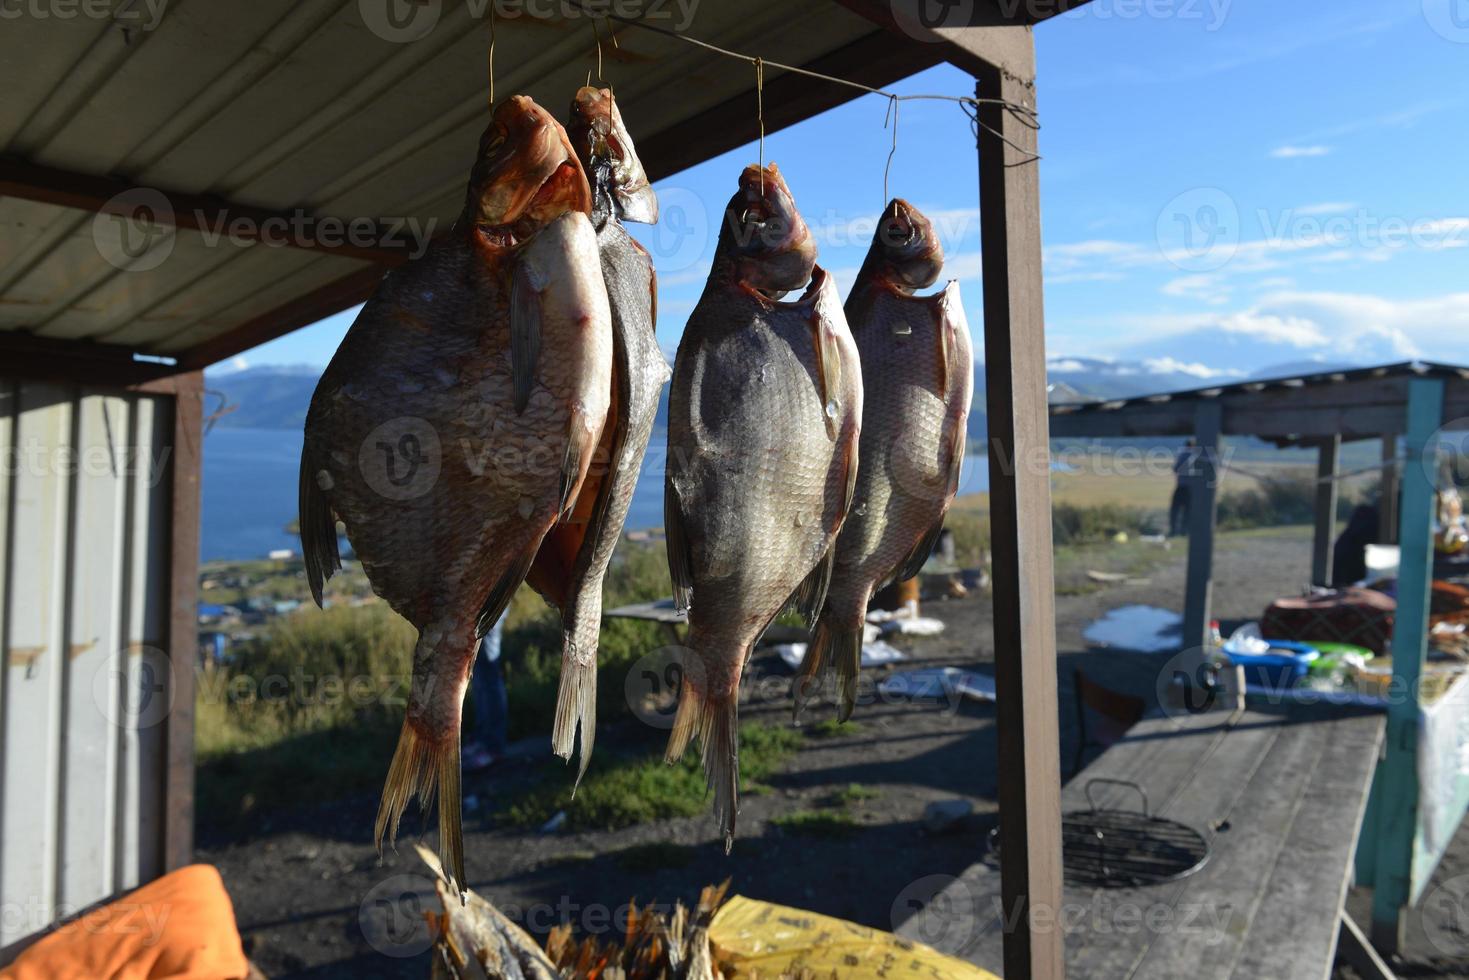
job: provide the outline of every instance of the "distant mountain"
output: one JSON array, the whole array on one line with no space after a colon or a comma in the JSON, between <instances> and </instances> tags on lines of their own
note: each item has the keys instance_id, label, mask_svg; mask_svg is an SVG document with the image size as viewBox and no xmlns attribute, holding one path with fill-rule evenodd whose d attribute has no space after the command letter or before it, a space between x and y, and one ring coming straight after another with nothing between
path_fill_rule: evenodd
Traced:
<instances>
[{"instance_id":1,"label":"distant mountain","mask_svg":"<svg viewBox=\"0 0 1469 980\"><path fill-rule=\"evenodd\" d=\"M1187 365L1168 359L1126 361L1073 357L1054 357L1048 362L1049 398L1053 403L1124 398L1159 392L1190 389L1245 380L1243 373L1212 373L1197 365ZM206 387L223 395L233 410L218 419L219 426L267 429L300 429L321 369L302 365L257 367L236 372L206 376ZM969 438L978 444L987 436L983 364L976 366L974 399L968 427ZM1254 372L1250 377L1262 378L1291 376L1339 369L1348 365L1306 361L1274 365ZM668 386L664 386L655 421L660 439L668 421Z\"/></svg>"},{"instance_id":2,"label":"distant mountain","mask_svg":"<svg viewBox=\"0 0 1469 980\"><path fill-rule=\"evenodd\" d=\"M227 428L283 429L301 430L311 397L321 373L321 368L307 365L276 366L272 365L219 374L206 374L205 389L222 395L228 412L218 418L216 425Z\"/></svg>"},{"instance_id":3,"label":"distant mountain","mask_svg":"<svg viewBox=\"0 0 1469 980\"><path fill-rule=\"evenodd\" d=\"M1252 372L1250 377L1254 379L1265 379L1298 377L1334 371L1350 370L1362 366L1343 362L1334 362L1306 360L1272 365Z\"/></svg>"}]
</instances>

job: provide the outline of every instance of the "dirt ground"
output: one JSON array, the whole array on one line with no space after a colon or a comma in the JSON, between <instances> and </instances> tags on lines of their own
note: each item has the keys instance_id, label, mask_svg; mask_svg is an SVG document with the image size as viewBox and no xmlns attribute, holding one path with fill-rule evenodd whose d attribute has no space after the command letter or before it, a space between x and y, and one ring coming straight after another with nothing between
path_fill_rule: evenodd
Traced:
<instances>
[{"instance_id":1,"label":"dirt ground","mask_svg":"<svg viewBox=\"0 0 1469 980\"><path fill-rule=\"evenodd\" d=\"M466 865L470 884L540 937L557 921L573 921L582 933L610 932L627 900L689 901L701 885L733 877L733 893L789 904L891 930L935 889L936 876L953 875L983 855L996 810L994 707L966 701L958 704L873 703L858 705L853 732L824 739L810 738L762 794L745 797L733 852L727 857L708 815L594 833L540 833L495 828L488 814L540 770L546 745L524 745L486 777L466 780ZM369 839L376 798L359 798L273 816L250 840L212 841L204 834L197 857L222 869L249 952L268 976L298 978L425 977L428 967L419 908L436 907L430 879L413 853L411 830L381 865ZM1081 630L1105 610L1135 602L1181 608L1184 548L1178 546L1150 581L1057 598L1063 769L1069 770L1077 739L1070 678L1078 665L1103 684L1153 698L1158 673L1167 656L1087 649ZM1225 535L1216 553L1215 615L1227 621L1257 617L1269 599L1302 587L1309 564L1309 540L1303 530L1270 534ZM1451 901L1469 868L1469 830L1461 830L1429 891L1425 915L1415 915L1399 976L1469 977L1469 933L1456 932L1465 901ZM944 619L948 629L937 637L896 641L922 666L956 665L988 673L993 659L988 595L925 604L925 613ZM877 795L846 806L857 824L815 836L796 835L771 821L781 815L830 807L833 792L855 783ZM974 814L946 833L926 833L922 818L928 802L960 799L972 803ZM788 725L789 701L772 693L741 706L742 718ZM758 676L776 679L755 689L777 691L788 671L769 654L752 663ZM601 733L599 743L660 742L665 733L647 730ZM1371 896L1353 894L1350 909L1365 918Z\"/></svg>"}]
</instances>

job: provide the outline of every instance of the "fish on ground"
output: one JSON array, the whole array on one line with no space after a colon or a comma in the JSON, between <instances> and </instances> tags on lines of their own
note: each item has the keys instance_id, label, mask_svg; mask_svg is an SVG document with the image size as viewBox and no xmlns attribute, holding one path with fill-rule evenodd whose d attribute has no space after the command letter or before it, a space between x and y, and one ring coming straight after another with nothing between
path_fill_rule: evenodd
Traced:
<instances>
[{"instance_id":1,"label":"fish on ground","mask_svg":"<svg viewBox=\"0 0 1469 980\"><path fill-rule=\"evenodd\" d=\"M668 557L676 601L690 616L684 677L666 758L675 762L697 734L718 821L730 848L738 809L737 697L741 673L761 633L792 599L809 618L821 607L830 570L830 550L849 506L855 478L863 393L858 355L829 273L815 265L816 246L777 167L746 167L725 213L711 273L679 345L671 388L665 506ZM779 302L785 292L805 286L797 301Z\"/></svg>"},{"instance_id":2,"label":"fish on ground","mask_svg":"<svg viewBox=\"0 0 1469 980\"><path fill-rule=\"evenodd\" d=\"M826 671L836 668L838 719L847 720L855 703L867 606L873 593L889 581L913 578L931 554L958 486L973 384L971 341L956 280L934 296L914 295L937 280L943 265L942 247L928 219L907 202L896 198L885 210L844 309L862 361L864 403L857 481L852 507L837 538L831 581L794 688L798 713Z\"/></svg>"},{"instance_id":3,"label":"fish on ground","mask_svg":"<svg viewBox=\"0 0 1469 980\"><path fill-rule=\"evenodd\" d=\"M424 255L387 275L354 322L318 384L307 416L300 474L300 524L307 579L319 605L324 581L340 566L335 519L339 518L375 592L418 629L406 715L376 818L375 840L396 839L401 812L415 795L426 808L437 790L439 843L447 872L464 888L460 790L460 728L463 699L480 634L496 621L525 577L544 536L576 499L602 433L609 405L612 351L610 314L590 215L591 189L563 128L531 99L517 96L499 104L482 138L468 184L465 207L451 233L435 240Z\"/></svg>"},{"instance_id":4,"label":"fish on ground","mask_svg":"<svg viewBox=\"0 0 1469 980\"><path fill-rule=\"evenodd\" d=\"M567 133L589 177L593 199L591 216L610 308L613 348L611 403L595 462L568 519L545 537L527 581L562 613L563 644L560 683L552 736L553 752L564 759L569 758L580 727L579 781L589 762L595 735L597 656L605 575L625 522L656 415L660 393L671 372L655 338L656 276L650 254L627 233L622 221L657 222L658 204L610 91L587 86L575 93Z\"/></svg>"}]
</instances>

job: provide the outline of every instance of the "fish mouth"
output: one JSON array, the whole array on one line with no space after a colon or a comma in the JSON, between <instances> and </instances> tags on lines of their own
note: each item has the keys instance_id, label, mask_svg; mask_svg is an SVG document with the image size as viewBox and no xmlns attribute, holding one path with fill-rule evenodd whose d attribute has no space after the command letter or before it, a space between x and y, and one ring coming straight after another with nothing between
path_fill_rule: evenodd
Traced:
<instances>
[{"instance_id":1,"label":"fish mouth","mask_svg":"<svg viewBox=\"0 0 1469 980\"><path fill-rule=\"evenodd\" d=\"M653 224L658 220L658 202L623 121L611 90L584 85L573 99L567 132L583 167L595 180L594 193L607 193L620 220Z\"/></svg>"},{"instance_id":2,"label":"fish mouth","mask_svg":"<svg viewBox=\"0 0 1469 980\"><path fill-rule=\"evenodd\" d=\"M591 196L586 177L565 131L553 117L527 96L514 96L499 105L481 139L479 155L469 181L467 209L475 225L487 232L514 231L521 238L567 211L578 210L590 214Z\"/></svg>"},{"instance_id":3,"label":"fish mouth","mask_svg":"<svg viewBox=\"0 0 1469 980\"><path fill-rule=\"evenodd\" d=\"M800 214L778 168L773 163L762 169L754 164L744 169L740 177L738 190L726 208L725 225L721 232L721 245L735 254L739 281L748 288L768 297L782 295L807 283L811 276L817 252L816 244Z\"/></svg>"},{"instance_id":4,"label":"fish mouth","mask_svg":"<svg viewBox=\"0 0 1469 980\"><path fill-rule=\"evenodd\" d=\"M884 211L874 235L872 251L880 255L883 266L882 277L889 287L900 294L911 295L918 289L927 288L937 281L944 262L942 247L929 219L905 200L895 197Z\"/></svg>"}]
</instances>

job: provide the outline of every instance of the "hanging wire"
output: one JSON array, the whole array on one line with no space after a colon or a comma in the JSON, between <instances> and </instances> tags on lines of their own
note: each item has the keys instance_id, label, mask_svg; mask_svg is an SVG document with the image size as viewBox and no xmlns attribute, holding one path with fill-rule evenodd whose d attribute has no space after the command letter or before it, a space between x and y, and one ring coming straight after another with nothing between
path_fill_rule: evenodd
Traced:
<instances>
[{"instance_id":1,"label":"hanging wire","mask_svg":"<svg viewBox=\"0 0 1469 980\"><path fill-rule=\"evenodd\" d=\"M890 150L885 164L883 178L883 199L882 206L886 206L888 200L893 200L893 218L898 218L898 211L895 199L889 197L889 179L892 163L897 149L898 131L898 114L899 102L895 97L890 100L884 119L884 128L888 127L888 117L891 116L892 126L892 141Z\"/></svg>"},{"instance_id":2,"label":"hanging wire","mask_svg":"<svg viewBox=\"0 0 1469 980\"><path fill-rule=\"evenodd\" d=\"M761 197L764 198L765 148L765 128L763 114L763 93L764 61L756 56L753 60L756 76L757 114L757 120L759 131L759 168Z\"/></svg>"},{"instance_id":3,"label":"hanging wire","mask_svg":"<svg viewBox=\"0 0 1469 980\"><path fill-rule=\"evenodd\" d=\"M1028 148L1014 141L979 119L977 109L982 104L1001 105L1011 117L1032 130L1040 129L1038 114L1032 107L1005 99L939 94L899 94L843 78L773 61L718 46L681 32L651 24L639 18L611 13L592 13L581 0L565 0L569 5L589 16L605 16L625 24L682 41L724 56L754 64L757 69L757 79L763 79L763 67L767 64L776 69L855 89L887 98L894 102L911 100L946 101L959 104L969 117L976 134L982 130L1018 152L1025 154L1025 158L1005 166L1021 165L1038 161L1042 157Z\"/></svg>"},{"instance_id":4,"label":"hanging wire","mask_svg":"<svg viewBox=\"0 0 1469 980\"><path fill-rule=\"evenodd\" d=\"M487 57L488 87L489 108L493 111L494 103L495 76L494 71L494 55L496 39L496 18L492 4L489 14L490 42Z\"/></svg>"}]
</instances>

